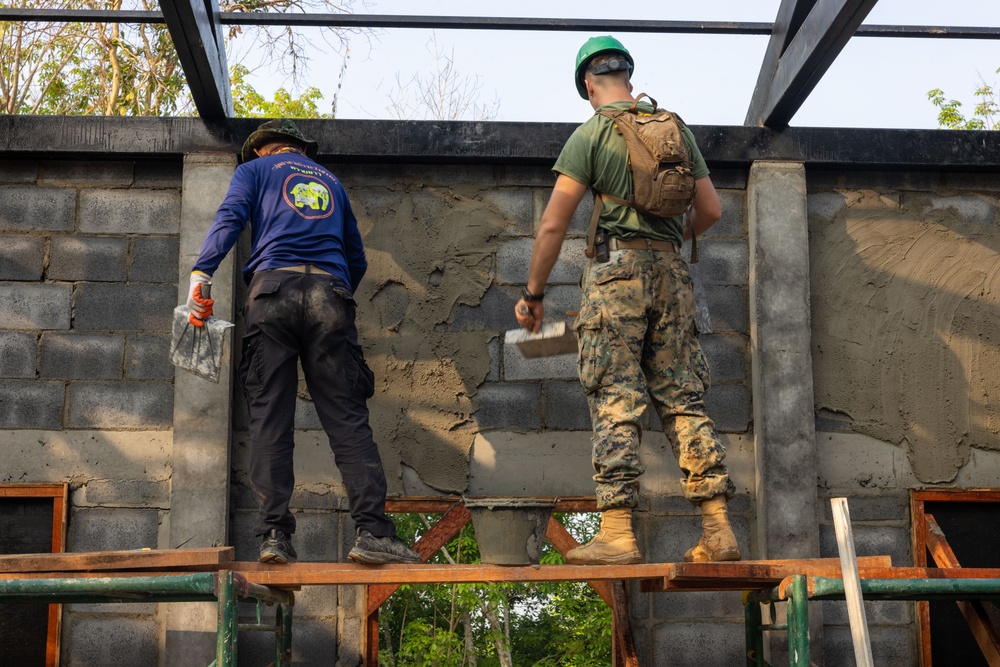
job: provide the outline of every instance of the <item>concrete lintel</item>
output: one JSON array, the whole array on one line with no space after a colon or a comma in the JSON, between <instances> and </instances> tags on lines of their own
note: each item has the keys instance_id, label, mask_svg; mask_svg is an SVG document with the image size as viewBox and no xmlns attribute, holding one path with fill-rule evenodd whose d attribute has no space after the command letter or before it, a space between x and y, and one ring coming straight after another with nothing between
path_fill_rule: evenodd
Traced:
<instances>
[{"instance_id":1,"label":"concrete lintel","mask_svg":"<svg viewBox=\"0 0 1000 667\"><path fill-rule=\"evenodd\" d=\"M223 369L219 383L212 383L178 368L174 383L174 433L172 464L171 505L167 547L205 547L228 544L231 432L231 342L224 346ZM236 158L233 154L195 155L185 156L182 191L178 278L178 303L186 303L191 268L236 167ZM198 603L166 605L166 666L179 666L211 661L215 640L215 619L204 614ZM230 255L213 275L214 312L217 317L233 322L234 264Z\"/></svg>"}]
</instances>

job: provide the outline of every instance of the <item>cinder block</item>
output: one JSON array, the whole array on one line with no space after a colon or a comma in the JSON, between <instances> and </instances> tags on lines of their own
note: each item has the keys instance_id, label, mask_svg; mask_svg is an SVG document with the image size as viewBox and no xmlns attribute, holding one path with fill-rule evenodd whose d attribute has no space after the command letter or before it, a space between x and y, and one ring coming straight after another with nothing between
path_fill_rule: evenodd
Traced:
<instances>
[{"instance_id":1,"label":"cinder block","mask_svg":"<svg viewBox=\"0 0 1000 667\"><path fill-rule=\"evenodd\" d=\"M500 377L501 337L497 336L490 340L488 346L488 351L490 359L490 369L485 379L486 382L499 382Z\"/></svg>"},{"instance_id":2,"label":"cinder block","mask_svg":"<svg viewBox=\"0 0 1000 667\"><path fill-rule=\"evenodd\" d=\"M656 665L655 656L668 656L670 667L705 667L708 663L715 667L738 667L746 664L744 627L742 622L662 623L654 626L652 632L653 656L640 657L640 664Z\"/></svg>"},{"instance_id":3,"label":"cinder block","mask_svg":"<svg viewBox=\"0 0 1000 667\"><path fill-rule=\"evenodd\" d=\"M338 551L339 543L337 512L325 511L302 511L296 513L296 530L293 537L295 547L301 560L308 561L336 562L339 557Z\"/></svg>"},{"instance_id":4,"label":"cinder block","mask_svg":"<svg viewBox=\"0 0 1000 667\"><path fill-rule=\"evenodd\" d=\"M451 331L480 331L484 330L501 332L517 327L514 311L515 305L520 298L520 288L513 286L504 286L492 285L487 290L477 306L460 305L456 308L454 318L451 325Z\"/></svg>"},{"instance_id":5,"label":"cinder block","mask_svg":"<svg viewBox=\"0 0 1000 667\"><path fill-rule=\"evenodd\" d=\"M551 189L555 182L556 177L549 167L541 166L510 166L505 165L495 167L495 175L499 186L513 186Z\"/></svg>"},{"instance_id":6,"label":"cinder block","mask_svg":"<svg viewBox=\"0 0 1000 667\"><path fill-rule=\"evenodd\" d=\"M706 592L653 595L653 618L664 619L724 618L741 619L744 613L744 609L741 598L741 593L737 591L721 591L719 592Z\"/></svg>"},{"instance_id":7,"label":"cinder block","mask_svg":"<svg viewBox=\"0 0 1000 667\"><path fill-rule=\"evenodd\" d=\"M533 234L532 213L532 191L527 188L492 188L482 192L479 197L483 203L498 214L505 223L504 233L520 236Z\"/></svg>"},{"instance_id":8,"label":"cinder block","mask_svg":"<svg viewBox=\"0 0 1000 667\"><path fill-rule=\"evenodd\" d=\"M76 195L75 190L69 189L28 185L0 186L0 230L25 231L60 231L73 229Z\"/></svg>"},{"instance_id":9,"label":"cinder block","mask_svg":"<svg viewBox=\"0 0 1000 667\"><path fill-rule=\"evenodd\" d=\"M79 219L81 232L104 234L175 234L179 232L181 199L180 193L174 190L126 189L114 190L94 189L81 191Z\"/></svg>"},{"instance_id":10,"label":"cinder block","mask_svg":"<svg viewBox=\"0 0 1000 667\"><path fill-rule=\"evenodd\" d=\"M711 320L711 324L713 332L733 332L748 333L748 303L747 288L739 286L724 286L714 285L706 287L706 298Z\"/></svg>"},{"instance_id":11,"label":"cinder block","mask_svg":"<svg viewBox=\"0 0 1000 667\"><path fill-rule=\"evenodd\" d=\"M713 383L742 382L746 379L746 364L749 342L746 336L736 334L712 334L700 336L699 341L708 362Z\"/></svg>"},{"instance_id":12,"label":"cinder block","mask_svg":"<svg viewBox=\"0 0 1000 667\"><path fill-rule=\"evenodd\" d=\"M42 335L40 363L40 378L86 379L119 379L123 377L123 366L125 339L121 334L81 334L69 332L53 332Z\"/></svg>"},{"instance_id":13,"label":"cinder block","mask_svg":"<svg viewBox=\"0 0 1000 667\"><path fill-rule=\"evenodd\" d=\"M94 479L87 482L84 487L86 503L92 505L106 505L118 507L132 505L148 508L169 508L170 493L168 481Z\"/></svg>"},{"instance_id":14,"label":"cinder block","mask_svg":"<svg viewBox=\"0 0 1000 667\"><path fill-rule=\"evenodd\" d=\"M38 167L37 161L30 159L13 158L8 154L0 164L0 184L14 184L35 183L37 179Z\"/></svg>"},{"instance_id":15,"label":"cinder block","mask_svg":"<svg viewBox=\"0 0 1000 667\"><path fill-rule=\"evenodd\" d=\"M82 552L124 550L157 547L159 513L158 509L138 508L134 509L114 508L75 508L70 523L69 547L71 552Z\"/></svg>"},{"instance_id":16,"label":"cinder block","mask_svg":"<svg viewBox=\"0 0 1000 667\"><path fill-rule=\"evenodd\" d=\"M747 170L744 168L713 168L710 175L714 186L717 190L746 190L747 186Z\"/></svg>"},{"instance_id":17,"label":"cinder block","mask_svg":"<svg viewBox=\"0 0 1000 667\"><path fill-rule=\"evenodd\" d=\"M866 619L870 626L906 626L910 624L915 616L915 606L914 602L896 601L874 601L868 600L864 602ZM849 625L849 620L847 606L845 602L841 600L822 601L824 626Z\"/></svg>"},{"instance_id":18,"label":"cinder block","mask_svg":"<svg viewBox=\"0 0 1000 667\"><path fill-rule=\"evenodd\" d=\"M39 181L48 184L78 186L128 187L133 184L133 162L124 160L89 160L85 161L69 160L49 160L42 163Z\"/></svg>"},{"instance_id":19,"label":"cinder block","mask_svg":"<svg viewBox=\"0 0 1000 667\"><path fill-rule=\"evenodd\" d=\"M100 617L72 615L63 634L69 641L62 647L63 663L67 667L93 667L97 665L128 665L152 667L158 664L157 624L153 617L128 617L119 615Z\"/></svg>"},{"instance_id":20,"label":"cinder block","mask_svg":"<svg viewBox=\"0 0 1000 667\"><path fill-rule=\"evenodd\" d=\"M177 299L177 289L174 285L82 283L76 287L74 328L81 330L133 330L169 332L172 326L173 313Z\"/></svg>"},{"instance_id":21,"label":"cinder block","mask_svg":"<svg viewBox=\"0 0 1000 667\"><path fill-rule=\"evenodd\" d=\"M183 184L183 163L181 159L174 161L138 161L134 163L133 176L133 186L137 188L170 188L180 191Z\"/></svg>"},{"instance_id":22,"label":"cinder block","mask_svg":"<svg viewBox=\"0 0 1000 667\"><path fill-rule=\"evenodd\" d=\"M907 567L912 565L912 554L910 546L910 534L907 528L893 526L856 524L851 521L855 544L855 550L858 556L871 556L890 555L894 567ZM838 548L834 526L830 524L820 524L820 557L838 557Z\"/></svg>"},{"instance_id":23,"label":"cinder block","mask_svg":"<svg viewBox=\"0 0 1000 667\"><path fill-rule=\"evenodd\" d=\"M71 323L71 289L70 285L9 283L0 283L0 321L5 329L24 330L69 330Z\"/></svg>"},{"instance_id":24,"label":"cinder block","mask_svg":"<svg viewBox=\"0 0 1000 667\"><path fill-rule=\"evenodd\" d=\"M699 238L711 239L722 238L747 238L747 230L745 204L746 196L744 183L744 187L738 190L722 190L718 192L723 216Z\"/></svg>"},{"instance_id":25,"label":"cinder block","mask_svg":"<svg viewBox=\"0 0 1000 667\"><path fill-rule=\"evenodd\" d=\"M525 496L550 495L555 496L594 495L592 459L591 433L584 431L564 432L542 431L519 433L508 431L495 431L477 434L470 457L468 494L472 496Z\"/></svg>"},{"instance_id":26,"label":"cinder block","mask_svg":"<svg viewBox=\"0 0 1000 667\"><path fill-rule=\"evenodd\" d=\"M907 521L910 513L909 496L905 493L882 492L877 496L852 496L848 498L848 504L851 521ZM823 507L823 515L828 521L832 521L832 512L831 497L841 497L843 494L834 494L829 497L820 496L820 502Z\"/></svg>"},{"instance_id":27,"label":"cinder block","mask_svg":"<svg viewBox=\"0 0 1000 667\"><path fill-rule=\"evenodd\" d=\"M843 193L835 192L817 192L808 194L807 203L807 212L808 218L811 224L818 222L831 222L838 215L847 208L846 198Z\"/></svg>"},{"instance_id":28,"label":"cinder block","mask_svg":"<svg viewBox=\"0 0 1000 667\"><path fill-rule=\"evenodd\" d=\"M578 381L567 381L565 382L545 382L543 385L545 428L555 430L590 430L592 426L586 396Z\"/></svg>"},{"instance_id":29,"label":"cinder block","mask_svg":"<svg viewBox=\"0 0 1000 667\"><path fill-rule=\"evenodd\" d=\"M539 408L540 398L540 387L536 384L502 383L488 383L480 386L475 397L478 407L473 416L481 429L508 428L540 429L541 425Z\"/></svg>"},{"instance_id":30,"label":"cinder block","mask_svg":"<svg viewBox=\"0 0 1000 667\"><path fill-rule=\"evenodd\" d=\"M971 194L959 196L930 196L931 209L935 211L949 211L955 214L963 220L972 223L993 226L997 224L998 218L998 211L997 200L995 196ZM908 206L911 195L905 195L903 201L904 205Z\"/></svg>"},{"instance_id":31,"label":"cinder block","mask_svg":"<svg viewBox=\"0 0 1000 667\"><path fill-rule=\"evenodd\" d=\"M44 264L45 240L43 236L11 235L0 235L0 280L29 281L39 281L42 277Z\"/></svg>"},{"instance_id":32,"label":"cinder block","mask_svg":"<svg viewBox=\"0 0 1000 667\"><path fill-rule=\"evenodd\" d=\"M0 330L0 377L11 378L35 378L37 345L38 337L35 333L6 331Z\"/></svg>"},{"instance_id":33,"label":"cinder block","mask_svg":"<svg viewBox=\"0 0 1000 667\"><path fill-rule=\"evenodd\" d=\"M515 284L524 285L528 278L533 242L532 238L517 238L502 243L498 251L497 264L497 282L503 284ZM567 239L563 243L559 258L553 268L548 280L548 284L578 284L586 258L584 254L585 239Z\"/></svg>"},{"instance_id":34,"label":"cinder block","mask_svg":"<svg viewBox=\"0 0 1000 667\"><path fill-rule=\"evenodd\" d=\"M62 416L65 394L65 385L61 382L47 382L36 380L9 380L0 382L0 424L7 429L62 429Z\"/></svg>"},{"instance_id":35,"label":"cinder block","mask_svg":"<svg viewBox=\"0 0 1000 667\"><path fill-rule=\"evenodd\" d=\"M995 192L1000 191L1000 177L992 173L972 173L958 170L939 173L942 178L942 187L951 190L982 192Z\"/></svg>"},{"instance_id":36,"label":"cinder block","mask_svg":"<svg viewBox=\"0 0 1000 667\"><path fill-rule=\"evenodd\" d=\"M423 165L407 164L398 166L398 180L393 183L405 182L414 183L426 186L442 186L446 188L452 188L471 185L475 186L492 187L496 186L496 176L494 167L487 165L434 165L431 169Z\"/></svg>"},{"instance_id":37,"label":"cinder block","mask_svg":"<svg viewBox=\"0 0 1000 667\"><path fill-rule=\"evenodd\" d=\"M129 282L177 283L178 278L178 267L179 239L175 237L136 237L133 242L132 262L128 269Z\"/></svg>"},{"instance_id":38,"label":"cinder block","mask_svg":"<svg viewBox=\"0 0 1000 667\"><path fill-rule=\"evenodd\" d=\"M137 333L128 335L126 339L125 358L125 374L128 379L162 379L169 380L174 378L175 368L169 360L171 341L171 336L167 334L147 334Z\"/></svg>"},{"instance_id":39,"label":"cinder block","mask_svg":"<svg viewBox=\"0 0 1000 667\"><path fill-rule=\"evenodd\" d=\"M105 428L110 430L143 428L150 429L168 428L172 425L173 413L173 384L166 382L76 382L69 385L69 427L74 428Z\"/></svg>"},{"instance_id":40,"label":"cinder block","mask_svg":"<svg viewBox=\"0 0 1000 667\"><path fill-rule=\"evenodd\" d=\"M707 240L699 245L699 263L700 275L705 285L746 285L748 281L748 248L745 242L737 241L713 240Z\"/></svg>"},{"instance_id":41,"label":"cinder block","mask_svg":"<svg viewBox=\"0 0 1000 667\"><path fill-rule=\"evenodd\" d=\"M505 381L514 381L536 379L572 379L577 378L577 354L567 354L530 359L525 359L515 345L505 343L503 349L503 377Z\"/></svg>"},{"instance_id":42,"label":"cinder block","mask_svg":"<svg viewBox=\"0 0 1000 667\"><path fill-rule=\"evenodd\" d=\"M64 281L105 281L114 282L125 281L128 240L124 237L92 237L75 235L52 237L48 274L49 279Z\"/></svg>"},{"instance_id":43,"label":"cinder block","mask_svg":"<svg viewBox=\"0 0 1000 667\"><path fill-rule=\"evenodd\" d=\"M908 628L869 627L869 637L871 642L873 665L916 665L920 662L915 651L914 631ZM832 627L828 626L824 628L823 646L826 665L848 665L855 664L852 634L849 627Z\"/></svg>"},{"instance_id":44,"label":"cinder block","mask_svg":"<svg viewBox=\"0 0 1000 667\"><path fill-rule=\"evenodd\" d=\"M567 237L572 238L577 237L586 238L594 205L594 197L588 193L583 198L573 213L567 232ZM550 184L549 188L537 188L534 193L534 224L530 233L533 237L540 225L542 216L550 198L552 189Z\"/></svg>"},{"instance_id":45,"label":"cinder block","mask_svg":"<svg viewBox=\"0 0 1000 667\"><path fill-rule=\"evenodd\" d=\"M749 392L745 385L715 385L705 394L704 399L708 413L715 423L717 430L721 432L740 433L748 431L752 417L752 406Z\"/></svg>"},{"instance_id":46,"label":"cinder block","mask_svg":"<svg viewBox=\"0 0 1000 667\"><path fill-rule=\"evenodd\" d=\"M294 422L296 430L321 430L322 427L314 402L301 399L296 399Z\"/></svg>"}]
</instances>

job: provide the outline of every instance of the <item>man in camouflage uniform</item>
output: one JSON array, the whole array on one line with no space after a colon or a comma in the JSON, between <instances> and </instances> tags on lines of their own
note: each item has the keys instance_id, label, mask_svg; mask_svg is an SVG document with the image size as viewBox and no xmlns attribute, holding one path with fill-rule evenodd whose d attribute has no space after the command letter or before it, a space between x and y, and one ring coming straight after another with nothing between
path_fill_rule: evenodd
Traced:
<instances>
[{"instance_id":1,"label":"man in camouflage uniform","mask_svg":"<svg viewBox=\"0 0 1000 667\"><path fill-rule=\"evenodd\" d=\"M597 505L602 514L601 530L593 540L569 552L567 561L580 564L622 564L642 562L632 527L632 509L638 504L639 476L644 469L639 457L640 418L650 401L657 411L685 478L681 481L685 496L702 510L704 531L698 543L685 554L686 561L739 560L741 556L728 519L725 505L735 490L723 461L725 452L701 398L709 385L709 371L695 331L692 282L686 264L676 251L691 232L703 233L721 217L721 206L704 160L687 126L681 128L693 167L696 189L685 229L684 218L649 218L632 208L604 201L598 224L609 236L607 261L589 261L582 277L582 306L575 326L579 337L579 377L587 396L594 429L593 446ZM558 256L573 213L589 188L626 200L632 189L625 142L608 118L597 113L570 136L553 169L558 176L535 241L527 286L514 311L520 325L537 332L544 318L543 293L546 280ZM611 36L592 38L578 51L575 82L579 93L597 110L606 106L625 110L634 100L630 78L634 63L624 46Z\"/></svg>"}]
</instances>

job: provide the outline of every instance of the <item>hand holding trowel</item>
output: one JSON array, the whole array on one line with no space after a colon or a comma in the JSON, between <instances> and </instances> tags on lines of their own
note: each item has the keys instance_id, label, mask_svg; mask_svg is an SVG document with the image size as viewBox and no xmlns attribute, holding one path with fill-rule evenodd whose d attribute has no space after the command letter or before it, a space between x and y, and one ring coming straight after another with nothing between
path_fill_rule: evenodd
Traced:
<instances>
[{"instance_id":1,"label":"hand holding trowel","mask_svg":"<svg viewBox=\"0 0 1000 667\"><path fill-rule=\"evenodd\" d=\"M212 316L214 301L211 297L211 279L207 274L197 271L191 275L191 284L187 303L175 308L172 330L172 340L170 360L176 366L215 383L219 382L222 362L225 333L233 324Z\"/></svg>"},{"instance_id":2,"label":"hand holding trowel","mask_svg":"<svg viewBox=\"0 0 1000 667\"><path fill-rule=\"evenodd\" d=\"M534 312L529 306L527 302L521 304L516 311L520 321L524 317L524 321L538 328L537 332L525 327L510 330L505 333L505 343L514 344L525 358L537 358L577 352L577 338L575 332L564 321L554 322L543 322L539 328L534 322L540 319L544 311L539 300L535 300L536 306Z\"/></svg>"}]
</instances>

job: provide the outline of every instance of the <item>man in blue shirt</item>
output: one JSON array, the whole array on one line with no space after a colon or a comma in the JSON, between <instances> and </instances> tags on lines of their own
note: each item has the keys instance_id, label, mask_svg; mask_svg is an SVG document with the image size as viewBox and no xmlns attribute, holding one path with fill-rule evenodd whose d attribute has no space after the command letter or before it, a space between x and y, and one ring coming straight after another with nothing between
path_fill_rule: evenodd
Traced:
<instances>
[{"instance_id":1,"label":"man in blue shirt","mask_svg":"<svg viewBox=\"0 0 1000 667\"><path fill-rule=\"evenodd\" d=\"M318 144L305 138L291 120L265 122L248 137L242 149L242 164L238 167L193 268L188 303L196 327L212 314L213 300L201 298L201 290L248 224L251 232L251 255L242 273L248 288L239 376L248 403L250 418L250 478L261 516L255 530L262 538L259 561L284 564L297 558L290 541L296 524L288 505L294 488L293 435L299 361L347 491L350 511L358 534L348 557L359 563L419 563L422 559L396 536L395 525L385 512L386 479L369 423L367 400L374 394L374 376L366 364L355 324L356 305L353 295L368 268L362 241L346 191L336 176L313 160Z\"/></svg>"}]
</instances>

